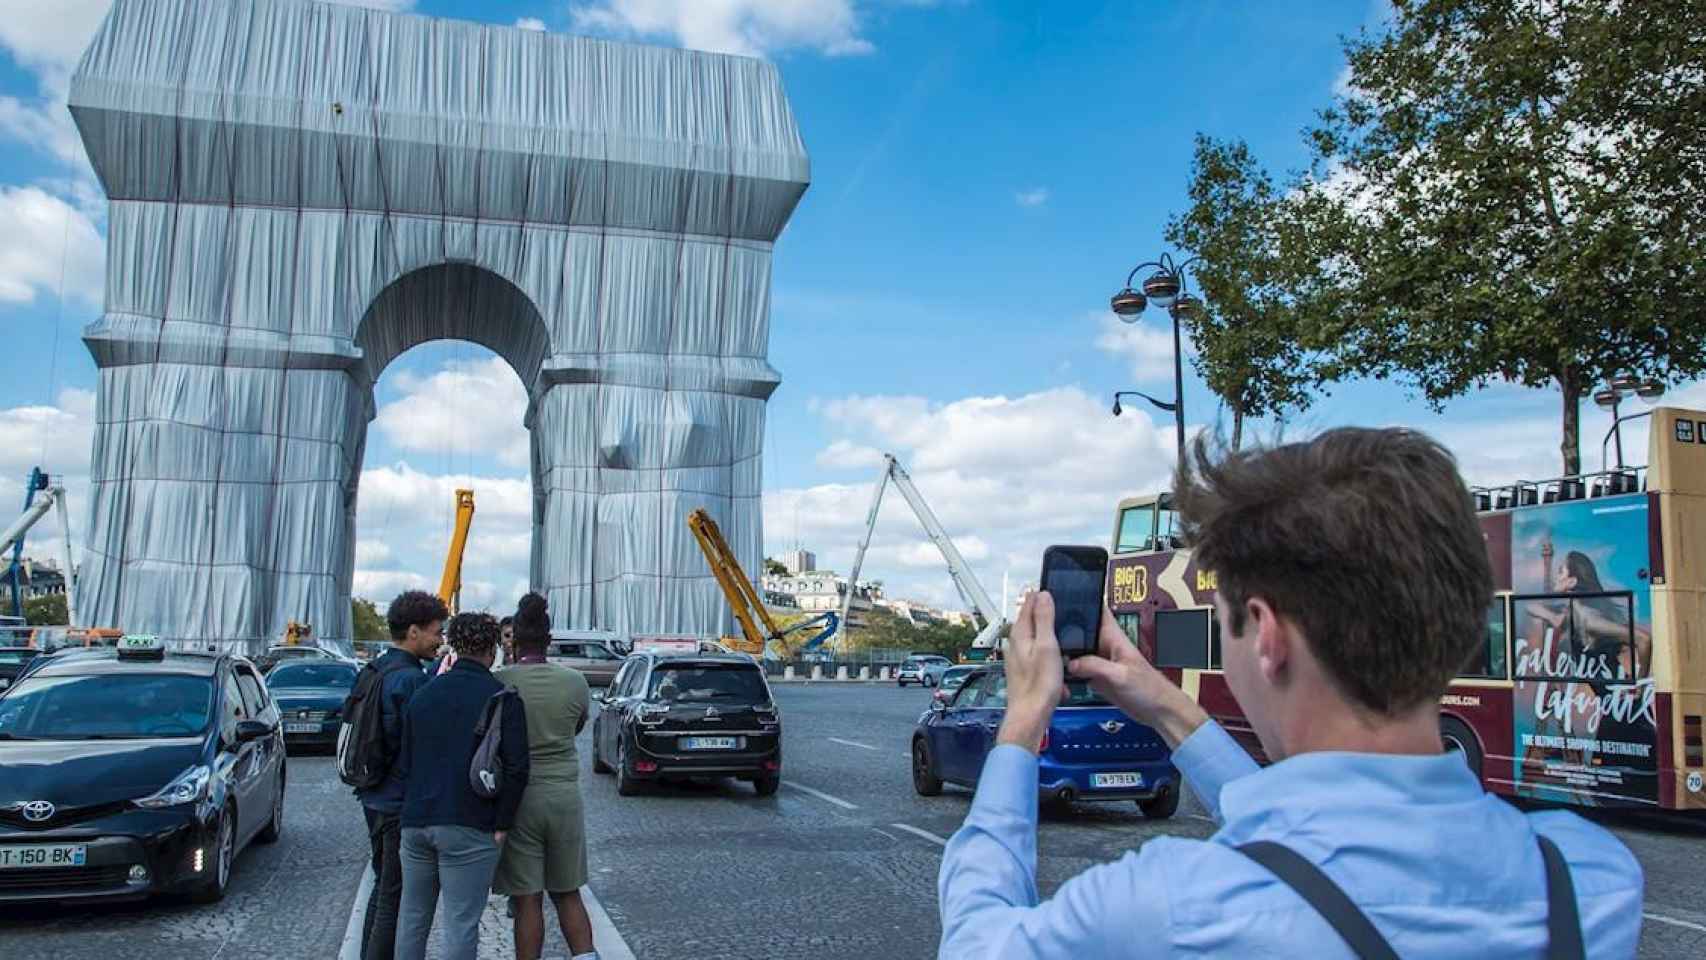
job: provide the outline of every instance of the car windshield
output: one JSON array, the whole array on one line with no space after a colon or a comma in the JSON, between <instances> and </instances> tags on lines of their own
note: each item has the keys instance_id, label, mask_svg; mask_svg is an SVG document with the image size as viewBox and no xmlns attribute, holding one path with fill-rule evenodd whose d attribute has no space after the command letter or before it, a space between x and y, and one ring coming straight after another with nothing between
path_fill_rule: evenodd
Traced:
<instances>
[{"instance_id":1,"label":"car windshield","mask_svg":"<svg viewBox=\"0 0 1706 960\"><path fill-rule=\"evenodd\" d=\"M143 673L29 677L0 699L0 739L132 739L196 735L204 731L210 720L213 685L208 677L171 674Z\"/></svg>"},{"instance_id":2,"label":"car windshield","mask_svg":"<svg viewBox=\"0 0 1706 960\"><path fill-rule=\"evenodd\" d=\"M713 665L674 666L663 665L653 671L647 698L678 702L729 700L752 703L764 702L767 696L760 672L752 666L737 664L717 664Z\"/></svg>"},{"instance_id":3,"label":"car windshield","mask_svg":"<svg viewBox=\"0 0 1706 960\"><path fill-rule=\"evenodd\" d=\"M1109 702L1102 698L1091 689L1086 681L1078 680L1069 680L1067 684L1068 696L1062 705L1067 706L1109 706Z\"/></svg>"},{"instance_id":4,"label":"car windshield","mask_svg":"<svg viewBox=\"0 0 1706 960\"><path fill-rule=\"evenodd\" d=\"M35 655L34 651L24 650L20 651L16 650L0 650L0 663L14 664L25 663L32 659Z\"/></svg>"},{"instance_id":5,"label":"car windshield","mask_svg":"<svg viewBox=\"0 0 1706 960\"><path fill-rule=\"evenodd\" d=\"M267 681L269 687L334 687L344 689L352 688L356 675L355 668L346 664L332 663L293 663L275 668L269 675Z\"/></svg>"},{"instance_id":6,"label":"car windshield","mask_svg":"<svg viewBox=\"0 0 1706 960\"><path fill-rule=\"evenodd\" d=\"M950 669L942 676L941 685L942 689L956 689L963 684L972 671L968 669Z\"/></svg>"}]
</instances>

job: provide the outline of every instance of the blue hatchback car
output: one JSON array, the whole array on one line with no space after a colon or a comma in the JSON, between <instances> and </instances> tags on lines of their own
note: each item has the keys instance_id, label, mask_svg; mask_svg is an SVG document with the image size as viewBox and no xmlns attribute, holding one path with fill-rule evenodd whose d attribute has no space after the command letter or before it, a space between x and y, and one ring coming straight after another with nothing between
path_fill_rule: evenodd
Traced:
<instances>
[{"instance_id":1,"label":"blue hatchback car","mask_svg":"<svg viewBox=\"0 0 1706 960\"><path fill-rule=\"evenodd\" d=\"M1173 816L1179 802L1181 779L1170 759L1170 750L1155 730L1135 722L1094 693L1083 680L1068 681L1069 700L1056 709L1039 755L1039 794L1043 800L1065 804L1077 800L1135 801L1146 816L1158 819ZM975 788L986 756L993 746L1006 706L1006 677L1000 665L992 664L971 675L950 700L935 700L917 723L911 745L913 784L918 795L938 796L945 782Z\"/></svg>"}]
</instances>

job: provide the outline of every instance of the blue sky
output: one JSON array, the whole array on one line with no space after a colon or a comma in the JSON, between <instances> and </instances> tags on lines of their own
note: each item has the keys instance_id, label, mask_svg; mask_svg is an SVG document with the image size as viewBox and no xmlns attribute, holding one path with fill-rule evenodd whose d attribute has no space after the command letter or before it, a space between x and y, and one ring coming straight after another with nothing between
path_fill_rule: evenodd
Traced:
<instances>
[{"instance_id":1,"label":"blue sky","mask_svg":"<svg viewBox=\"0 0 1706 960\"><path fill-rule=\"evenodd\" d=\"M1299 132L1330 97L1345 67L1338 37L1380 23L1381 0L1280 4L1229 2L979 2L975 0L590 0L582 1L365 0L369 6L765 56L778 63L813 162L813 184L775 250L771 359L785 380L771 401L766 460L767 546L774 552L799 541L829 567L847 568L882 450L900 455L991 591L1029 579L1047 542L1106 541L1117 498L1157 487L1171 463L1171 426L1133 408L1116 420L1107 411L1111 391L1131 387L1170 394L1170 336L1159 312L1130 328L1109 317L1106 303L1133 264L1161 253L1164 220L1182 206L1193 134L1244 138L1269 167L1282 172L1305 162ZM64 78L108 0L0 0L0 308L11 349L0 354L0 477L19 477L38 459L74 478L86 472L94 367L77 334L100 311L103 211L63 109ZM522 384L490 353L469 344L437 343L405 353L380 380L360 503L357 592L382 598L406 585L435 582L450 511L449 489L472 477L480 504L466 576L475 602L507 603L526 580L526 477ZM1556 474L1557 394L1495 386L1433 413L1394 384L1346 384L1285 426L1288 436L1341 422L1416 424L1453 446L1473 480ZM896 500L886 510L866 570L896 593L941 603L956 599L938 557ZM1193 376L1185 400L1192 424L1213 424L1218 406ZM1595 464L1604 415L1584 405L1584 460Z\"/></svg>"}]
</instances>

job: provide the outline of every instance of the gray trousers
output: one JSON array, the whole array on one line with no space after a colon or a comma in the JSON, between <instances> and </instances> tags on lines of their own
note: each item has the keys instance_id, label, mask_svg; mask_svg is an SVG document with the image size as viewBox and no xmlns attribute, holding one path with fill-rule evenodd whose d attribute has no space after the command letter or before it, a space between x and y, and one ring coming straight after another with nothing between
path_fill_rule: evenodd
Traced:
<instances>
[{"instance_id":1,"label":"gray trousers","mask_svg":"<svg viewBox=\"0 0 1706 960\"><path fill-rule=\"evenodd\" d=\"M501 851L492 834L467 827L446 825L403 829L401 838L402 890L394 960L424 960L438 900L443 895L444 960L476 960L480 925Z\"/></svg>"}]
</instances>

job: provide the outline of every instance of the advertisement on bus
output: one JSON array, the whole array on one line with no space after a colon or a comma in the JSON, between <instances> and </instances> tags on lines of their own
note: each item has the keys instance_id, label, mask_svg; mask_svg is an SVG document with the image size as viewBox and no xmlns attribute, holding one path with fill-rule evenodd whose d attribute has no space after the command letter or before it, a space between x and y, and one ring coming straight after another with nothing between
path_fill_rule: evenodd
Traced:
<instances>
[{"instance_id":1,"label":"advertisement on bus","mask_svg":"<svg viewBox=\"0 0 1706 960\"><path fill-rule=\"evenodd\" d=\"M1649 583L1648 502L1645 494L1557 503L1514 513L1509 531L1514 697L1513 777L1518 795L1589 805L1658 803L1655 689L1652 676L1652 597ZM1489 543L1491 555L1498 556L1503 545Z\"/></svg>"}]
</instances>

